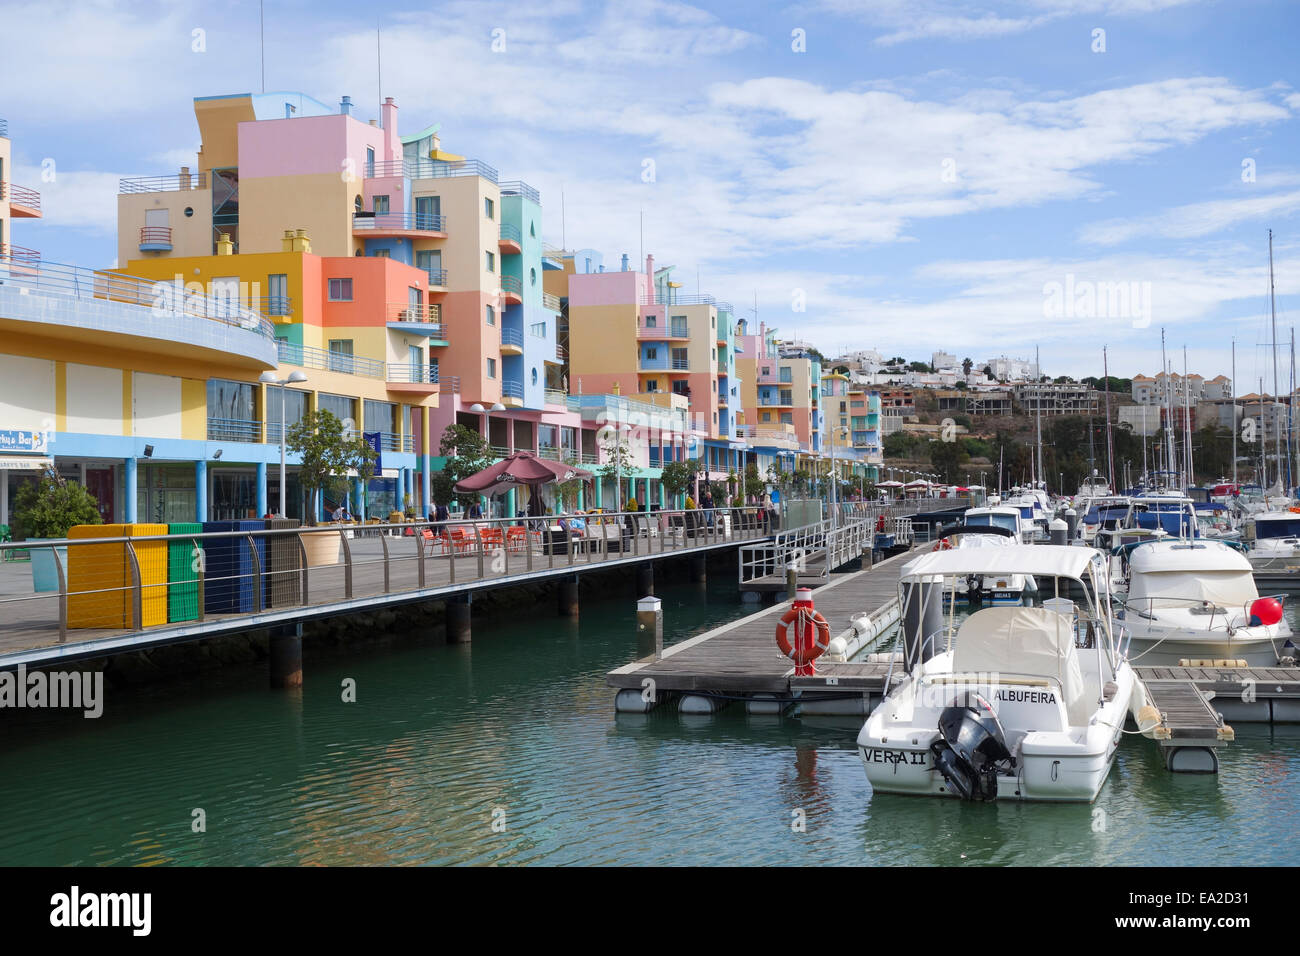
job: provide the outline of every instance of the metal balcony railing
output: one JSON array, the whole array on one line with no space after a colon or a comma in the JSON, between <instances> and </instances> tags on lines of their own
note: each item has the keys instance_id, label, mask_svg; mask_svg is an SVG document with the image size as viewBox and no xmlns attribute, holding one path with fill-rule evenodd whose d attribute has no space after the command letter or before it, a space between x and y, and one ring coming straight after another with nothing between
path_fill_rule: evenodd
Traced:
<instances>
[{"instance_id":1,"label":"metal balcony railing","mask_svg":"<svg viewBox=\"0 0 1300 956\"><path fill-rule=\"evenodd\" d=\"M284 295L267 295L259 298L250 303L265 315L279 317L293 315L293 306L291 297Z\"/></svg>"},{"instance_id":2,"label":"metal balcony railing","mask_svg":"<svg viewBox=\"0 0 1300 956\"><path fill-rule=\"evenodd\" d=\"M119 179L119 193L126 194L194 190L207 188L207 174L202 172L184 174L180 173L161 176L129 178Z\"/></svg>"},{"instance_id":3,"label":"metal balcony railing","mask_svg":"<svg viewBox=\"0 0 1300 956\"><path fill-rule=\"evenodd\" d=\"M441 289L445 289L448 284L448 275L447 270L441 269L426 270L429 277L430 292L436 288Z\"/></svg>"},{"instance_id":4,"label":"metal balcony railing","mask_svg":"<svg viewBox=\"0 0 1300 956\"><path fill-rule=\"evenodd\" d=\"M209 417L207 421L207 439L211 441L230 441L250 443L262 443L262 423L257 421Z\"/></svg>"},{"instance_id":5,"label":"metal balcony railing","mask_svg":"<svg viewBox=\"0 0 1300 956\"><path fill-rule=\"evenodd\" d=\"M277 341L279 363L372 378L382 381L386 379L387 370L384 362L366 358L348 355L308 346L303 346L281 339Z\"/></svg>"},{"instance_id":6,"label":"metal balcony railing","mask_svg":"<svg viewBox=\"0 0 1300 956\"><path fill-rule=\"evenodd\" d=\"M544 243L542 254L543 258L551 259L557 262L562 262L566 255L566 251L558 247L553 246Z\"/></svg>"},{"instance_id":7,"label":"metal balcony railing","mask_svg":"<svg viewBox=\"0 0 1300 956\"><path fill-rule=\"evenodd\" d=\"M516 244L522 244L522 240L520 231L518 227L512 224L506 224L502 223L499 229L499 240L503 242L512 242Z\"/></svg>"},{"instance_id":8,"label":"metal balcony railing","mask_svg":"<svg viewBox=\"0 0 1300 956\"><path fill-rule=\"evenodd\" d=\"M233 296L180 291L170 282L143 280L137 277L55 263L41 262L38 256L35 261L26 261L21 272L12 269L5 277L5 282L39 293L48 291L64 297L104 300L139 306L157 314L183 315L215 321L253 331L269 340L275 339L274 327L261 313L245 307Z\"/></svg>"},{"instance_id":9,"label":"metal balcony railing","mask_svg":"<svg viewBox=\"0 0 1300 956\"><path fill-rule=\"evenodd\" d=\"M8 127L7 120L0 118L0 137L8 138Z\"/></svg>"},{"instance_id":10,"label":"metal balcony railing","mask_svg":"<svg viewBox=\"0 0 1300 956\"><path fill-rule=\"evenodd\" d=\"M695 305L704 304L717 306L719 302L711 295L680 295L674 296L668 301L663 301L654 293L639 296L639 305L663 305L671 307L677 305Z\"/></svg>"},{"instance_id":11,"label":"metal balcony railing","mask_svg":"<svg viewBox=\"0 0 1300 956\"><path fill-rule=\"evenodd\" d=\"M449 178L464 176L480 176L494 183L498 182L498 171L485 163L473 159L454 162L447 162L425 158L416 160L398 160L376 163L365 171L368 178L379 178L401 176L411 179L426 179Z\"/></svg>"},{"instance_id":12,"label":"metal balcony railing","mask_svg":"<svg viewBox=\"0 0 1300 956\"><path fill-rule=\"evenodd\" d=\"M11 243L0 243L0 259L17 266L40 266L41 252Z\"/></svg>"},{"instance_id":13,"label":"metal balcony railing","mask_svg":"<svg viewBox=\"0 0 1300 956\"><path fill-rule=\"evenodd\" d=\"M543 307L548 310L558 313L561 311L561 301L559 297L550 293L543 292L542 299Z\"/></svg>"},{"instance_id":14,"label":"metal balcony railing","mask_svg":"<svg viewBox=\"0 0 1300 956\"><path fill-rule=\"evenodd\" d=\"M501 328L501 346L514 346L522 349L524 345L523 333L520 330L507 328Z\"/></svg>"},{"instance_id":15,"label":"metal balcony railing","mask_svg":"<svg viewBox=\"0 0 1300 956\"><path fill-rule=\"evenodd\" d=\"M524 396L524 387L522 381L516 380L503 380L501 387L503 397L507 397L522 400Z\"/></svg>"},{"instance_id":16,"label":"metal balcony railing","mask_svg":"<svg viewBox=\"0 0 1300 956\"><path fill-rule=\"evenodd\" d=\"M513 195L517 195L530 200L535 203L540 204L540 194L538 190L528 184L521 181L509 181L500 184L500 192L502 196Z\"/></svg>"},{"instance_id":17,"label":"metal balcony railing","mask_svg":"<svg viewBox=\"0 0 1300 956\"><path fill-rule=\"evenodd\" d=\"M544 394L544 399L547 404L567 407L567 393L561 390L553 389L545 389Z\"/></svg>"},{"instance_id":18,"label":"metal balcony railing","mask_svg":"<svg viewBox=\"0 0 1300 956\"><path fill-rule=\"evenodd\" d=\"M381 452L414 452L414 437L386 431L379 431L379 444ZM373 430L363 430L368 433Z\"/></svg>"},{"instance_id":19,"label":"metal balcony railing","mask_svg":"<svg viewBox=\"0 0 1300 956\"><path fill-rule=\"evenodd\" d=\"M353 214L353 232L410 231L434 233L446 233L446 216L429 214L384 213L379 214L363 212Z\"/></svg>"},{"instance_id":20,"label":"metal balcony railing","mask_svg":"<svg viewBox=\"0 0 1300 956\"><path fill-rule=\"evenodd\" d=\"M500 286L503 294L512 294L522 298L522 281L517 277L503 274L500 278Z\"/></svg>"},{"instance_id":21,"label":"metal balcony railing","mask_svg":"<svg viewBox=\"0 0 1300 956\"><path fill-rule=\"evenodd\" d=\"M388 368L387 381L391 383L404 384L439 384L439 371L438 366L415 365L408 363L389 363Z\"/></svg>"},{"instance_id":22,"label":"metal balcony railing","mask_svg":"<svg viewBox=\"0 0 1300 956\"><path fill-rule=\"evenodd\" d=\"M146 226L141 228L140 233L139 245L162 245L171 246L172 231L170 227Z\"/></svg>"},{"instance_id":23,"label":"metal balcony railing","mask_svg":"<svg viewBox=\"0 0 1300 956\"><path fill-rule=\"evenodd\" d=\"M671 369L680 371L689 369L689 359L673 358L671 362Z\"/></svg>"},{"instance_id":24,"label":"metal balcony railing","mask_svg":"<svg viewBox=\"0 0 1300 956\"><path fill-rule=\"evenodd\" d=\"M7 200L14 204L40 211L41 205L41 197L38 191L0 180L0 200Z\"/></svg>"}]
</instances>

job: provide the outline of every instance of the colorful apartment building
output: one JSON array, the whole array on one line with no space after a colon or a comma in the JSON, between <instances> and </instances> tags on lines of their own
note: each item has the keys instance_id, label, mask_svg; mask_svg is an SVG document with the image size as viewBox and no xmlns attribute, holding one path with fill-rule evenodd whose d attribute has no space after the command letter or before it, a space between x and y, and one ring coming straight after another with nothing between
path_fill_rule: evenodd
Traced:
<instances>
[{"instance_id":1,"label":"colorful apartment building","mask_svg":"<svg viewBox=\"0 0 1300 956\"><path fill-rule=\"evenodd\" d=\"M19 266L33 264L39 261L39 252L13 241L13 220L41 218L41 194L37 191L12 181L13 176L12 153L7 120L0 118L0 260Z\"/></svg>"}]
</instances>

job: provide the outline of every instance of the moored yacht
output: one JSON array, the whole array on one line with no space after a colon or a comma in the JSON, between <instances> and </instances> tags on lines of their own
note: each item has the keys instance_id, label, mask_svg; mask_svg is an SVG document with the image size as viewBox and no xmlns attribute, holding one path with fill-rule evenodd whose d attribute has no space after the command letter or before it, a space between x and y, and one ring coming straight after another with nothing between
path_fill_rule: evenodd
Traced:
<instances>
[{"instance_id":1,"label":"moored yacht","mask_svg":"<svg viewBox=\"0 0 1300 956\"><path fill-rule=\"evenodd\" d=\"M968 509L962 524L943 529L937 542L932 550L965 549L1015 546L1018 542L1019 516L1016 508L994 508ZM1034 590L1033 579L1024 575L996 576L971 575L964 579L945 585L945 594L958 604L1018 604L1022 602L1027 588Z\"/></svg>"},{"instance_id":2,"label":"moored yacht","mask_svg":"<svg viewBox=\"0 0 1300 956\"><path fill-rule=\"evenodd\" d=\"M1278 598L1260 598L1253 576L1251 564L1238 549L1224 542L1206 539L1191 541L1170 538L1137 546L1128 555L1129 575L1128 592L1117 615L1131 636L1129 659L1136 665L1175 666L1182 660L1244 660L1251 666L1276 666L1291 633Z\"/></svg>"},{"instance_id":3,"label":"moored yacht","mask_svg":"<svg viewBox=\"0 0 1300 956\"><path fill-rule=\"evenodd\" d=\"M1127 714L1144 699L1132 670L1119 651L1118 627L1111 619L1107 562L1099 552L1082 546L1018 546L930 552L904 566L900 580L905 625L902 681L892 688L860 730L856 743L874 791L956 797L972 800L1092 801L1109 773ZM941 599L942 585L972 575L1035 574L1043 593L1051 580L1055 596L1036 607L986 607L960 621Z\"/></svg>"}]
</instances>

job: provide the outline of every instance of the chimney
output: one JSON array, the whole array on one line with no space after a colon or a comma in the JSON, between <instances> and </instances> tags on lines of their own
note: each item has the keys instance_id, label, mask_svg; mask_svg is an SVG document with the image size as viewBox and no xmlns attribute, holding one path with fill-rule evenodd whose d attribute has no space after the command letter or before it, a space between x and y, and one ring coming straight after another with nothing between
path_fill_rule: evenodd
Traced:
<instances>
[{"instance_id":1,"label":"chimney","mask_svg":"<svg viewBox=\"0 0 1300 956\"><path fill-rule=\"evenodd\" d=\"M293 241L293 251L307 253L311 253L311 244L305 229L300 228L295 231Z\"/></svg>"},{"instance_id":2,"label":"chimney","mask_svg":"<svg viewBox=\"0 0 1300 956\"><path fill-rule=\"evenodd\" d=\"M190 167L186 166L180 166L179 189L184 190L188 190L191 188L190 181Z\"/></svg>"},{"instance_id":3,"label":"chimney","mask_svg":"<svg viewBox=\"0 0 1300 956\"><path fill-rule=\"evenodd\" d=\"M286 229L281 240L282 244L282 252L290 252L294 251L294 231L290 229Z\"/></svg>"},{"instance_id":4,"label":"chimney","mask_svg":"<svg viewBox=\"0 0 1300 956\"><path fill-rule=\"evenodd\" d=\"M646 274L652 281L654 274L654 257L650 254L646 254Z\"/></svg>"},{"instance_id":5,"label":"chimney","mask_svg":"<svg viewBox=\"0 0 1300 956\"><path fill-rule=\"evenodd\" d=\"M350 96L346 95L341 98L339 111L341 115L351 116L353 107Z\"/></svg>"},{"instance_id":6,"label":"chimney","mask_svg":"<svg viewBox=\"0 0 1300 956\"><path fill-rule=\"evenodd\" d=\"M629 263L629 257L627 254L623 254L621 260L621 269L620 271L624 272L628 271Z\"/></svg>"},{"instance_id":7,"label":"chimney","mask_svg":"<svg viewBox=\"0 0 1300 956\"><path fill-rule=\"evenodd\" d=\"M401 145L398 136L398 130L397 105L392 97L386 97L381 107L382 126L384 133L384 161L391 162L401 158Z\"/></svg>"},{"instance_id":8,"label":"chimney","mask_svg":"<svg viewBox=\"0 0 1300 956\"><path fill-rule=\"evenodd\" d=\"M216 244L216 254L219 256L228 256L233 255L233 243L228 233L220 233L219 238Z\"/></svg>"}]
</instances>

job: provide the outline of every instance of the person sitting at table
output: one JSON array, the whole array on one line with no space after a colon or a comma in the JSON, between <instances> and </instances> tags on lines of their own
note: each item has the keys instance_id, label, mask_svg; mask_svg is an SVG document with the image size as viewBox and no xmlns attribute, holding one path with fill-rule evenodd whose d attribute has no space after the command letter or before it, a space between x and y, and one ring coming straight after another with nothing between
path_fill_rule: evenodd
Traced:
<instances>
[{"instance_id":1,"label":"person sitting at table","mask_svg":"<svg viewBox=\"0 0 1300 956\"><path fill-rule=\"evenodd\" d=\"M483 518L483 510L479 502L475 501L471 506L468 513L468 517L471 519L479 519Z\"/></svg>"}]
</instances>

